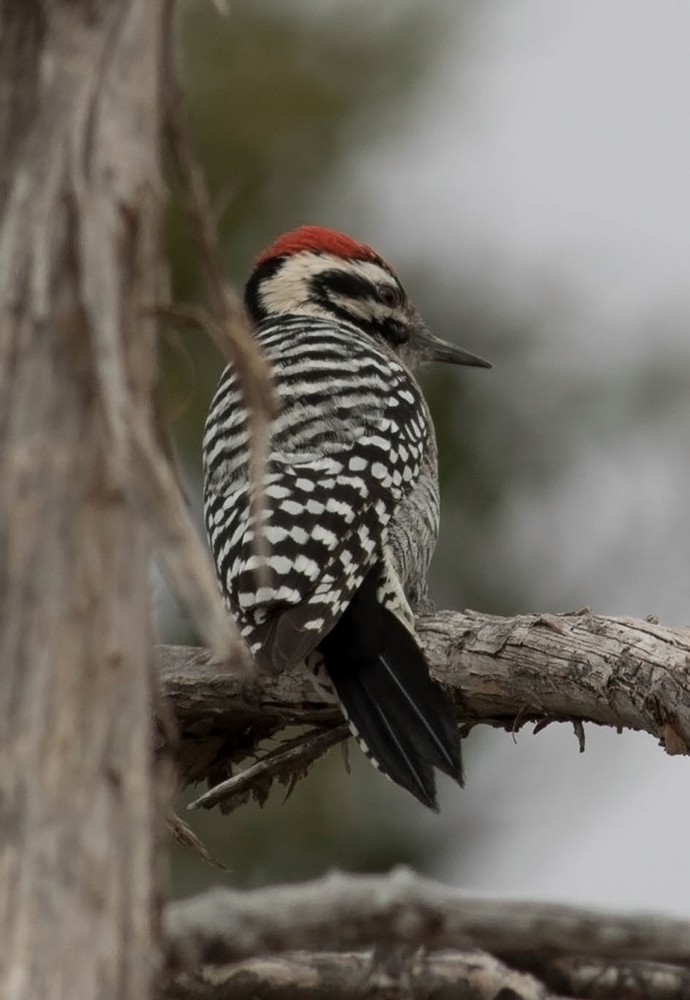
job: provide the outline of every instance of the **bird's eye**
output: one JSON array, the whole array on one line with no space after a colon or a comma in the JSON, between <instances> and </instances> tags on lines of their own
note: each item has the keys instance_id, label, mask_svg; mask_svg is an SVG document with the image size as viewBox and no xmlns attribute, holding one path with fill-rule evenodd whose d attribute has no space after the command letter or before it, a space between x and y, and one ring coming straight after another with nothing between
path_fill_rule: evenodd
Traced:
<instances>
[{"instance_id":1,"label":"bird's eye","mask_svg":"<svg viewBox=\"0 0 690 1000\"><path fill-rule=\"evenodd\" d=\"M384 283L377 285L376 290L378 300L389 308L396 308L402 304L402 294L400 290L394 286Z\"/></svg>"}]
</instances>

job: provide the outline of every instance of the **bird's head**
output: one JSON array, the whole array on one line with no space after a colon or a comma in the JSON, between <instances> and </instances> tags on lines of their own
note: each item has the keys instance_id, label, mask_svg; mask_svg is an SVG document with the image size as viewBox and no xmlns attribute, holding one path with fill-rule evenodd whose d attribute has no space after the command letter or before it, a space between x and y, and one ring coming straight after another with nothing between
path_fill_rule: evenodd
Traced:
<instances>
[{"instance_id":1,"label":"bird's head","mask_svg":"<svg viewBox=\"0 0 690 1000\"><path fill-rule=\"evenodd\" d=\"M245 303L253 322L288 314L298 314L351 323L396 354L409 366L415 368L427 360L491 368L488 362L432 335L425 325L391 266L367 244L360 244L343 234L316 226L304 226L280 237L257 258L245 289Z\"/></svg>"}]
</instances>

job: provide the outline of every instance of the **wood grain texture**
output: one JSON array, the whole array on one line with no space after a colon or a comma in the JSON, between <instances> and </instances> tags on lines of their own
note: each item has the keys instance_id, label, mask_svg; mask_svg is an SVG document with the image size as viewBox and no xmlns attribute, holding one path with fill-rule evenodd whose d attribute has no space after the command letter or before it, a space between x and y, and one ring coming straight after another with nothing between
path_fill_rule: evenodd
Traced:
<instances>
[{"instance_id":1,"label":"wood grain texture","mask_svg":"<svg viewBox=\"0 0 690 1000\"><path fill-rule=\"evenodd\" d=\"M142 317L142 307L156 297L159 284L159 50L161 10L160 0L8 0L0 6L0 478L0 885L0 995L14 1000L148 997L157 961L154 858L157 799L151 749L153 647L148 589L149 535L128 502L129 416L150 422L156 358L154 321Z\"/></svg>"}]
</instances>

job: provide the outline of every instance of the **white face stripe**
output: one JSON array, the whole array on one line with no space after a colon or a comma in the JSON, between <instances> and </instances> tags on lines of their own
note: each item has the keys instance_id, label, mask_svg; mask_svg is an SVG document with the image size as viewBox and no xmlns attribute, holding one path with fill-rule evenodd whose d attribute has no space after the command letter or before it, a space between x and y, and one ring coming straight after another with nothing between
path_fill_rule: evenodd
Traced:
<instances>
[{"instance_id":1,"label":"white face stripe","mask_svg":"<svg viewBox=\"0 0 690 1000\"><path fill-rule=\"evenodd\" d=\"M340 258L330 257L322 257L321 259L326 265L322 270L341 270L345 273L357 275L374 284L387 284L397 287L397 283L386 268L373 261L344 261Z\"/></svg>"},{"instance_id":2,"label":"white face stripe","mask_svg":"<svg viewBox=\"0 0 690 1000\"><path fill-rule=\"evenodd\" d=\"M275 274L262 280L260 286L261 304L268 313L281 313L293 311L308 311L309 301L309 287L312 276L323 268L314 266L322 260L320 256L312 254L299 254L286 260Z\"/></svg>"},{"instance_id":3,"label":"white face stripe","mask_svg":"<svg viewBox=\"0 0 690 1000\"><path fill-rule=\"evenodd\" d=\"M286 259L276 274L263 280L260 286L261 304L269 314L284 313L292 311L320 316L324 315L324 308L310 299L311 283L314 277L325 272L340 271L344 274L358 276L374 284L385 284L398 288L398 284L387 269L372 261L345 261L341 258L331 254L301 253ZM374 316L378 318L391 315L392 310L371 301L358 303L348 299L348 308L363 317Z\"/></svg>"}]
</instances>

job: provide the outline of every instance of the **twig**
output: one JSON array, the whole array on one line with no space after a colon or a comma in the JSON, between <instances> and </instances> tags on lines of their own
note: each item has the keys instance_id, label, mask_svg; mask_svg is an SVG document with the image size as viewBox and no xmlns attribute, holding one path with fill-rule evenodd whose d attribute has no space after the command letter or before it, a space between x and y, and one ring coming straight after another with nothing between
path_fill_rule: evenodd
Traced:
<instances>
[{"instance_id":1,"label":"twig","mask_svg":"<svg viewBox=\"0 0 690 1000\"><path fill-rule=\"evenodd\" d=\"M177 841L186 848L191 848L205 862L211 866L227 873L231 870L212 854L195 833L175 812L169 811L166 817L166 825L168 830Z\"/></svg>"},{"instance_id":2,"label":"twig","mask_svg":"<svg viewBox=\"0 0 690 1000\"><path fill-rule=\"evenodd\" d=\"M222 803L224 812L229 812L242 802L247 793L260 785L265 786L275 779L293 782L328 749L348 736L350 732L345 724L322 732L305 734L292 742L288 749L281 747L239 773L215 786L189 804L188 809L208 809ZM265 799L265 791L261 797Z\"/></svg>"}]
</instances>

